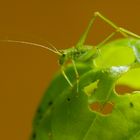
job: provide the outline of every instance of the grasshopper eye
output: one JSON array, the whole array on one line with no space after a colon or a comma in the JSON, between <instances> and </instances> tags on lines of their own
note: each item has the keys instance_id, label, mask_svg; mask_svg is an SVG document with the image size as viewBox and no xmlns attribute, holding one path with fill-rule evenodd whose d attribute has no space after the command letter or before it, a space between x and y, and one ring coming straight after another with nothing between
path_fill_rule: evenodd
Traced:
<instances>
[{"instance_id":1,"label":"grasshopper eye","mask_svg":"<svg viewBox=\"0 0 140 140\"><path fill-rule=\"evenodd\" d=\"M59 60L59 64L62 65L64 64L66 58L66 54L63 53L60 57Z\"/></svg>"},{"instance_id":2,"label":"grasshopper eye","mask_svg":"<svg viewBox=\"0 0 140 140\"><path fill-rule=\"evenodd\" d=\"M62 56L63 57L67 56L63 53Z\"/></svg>"}]
</instances>

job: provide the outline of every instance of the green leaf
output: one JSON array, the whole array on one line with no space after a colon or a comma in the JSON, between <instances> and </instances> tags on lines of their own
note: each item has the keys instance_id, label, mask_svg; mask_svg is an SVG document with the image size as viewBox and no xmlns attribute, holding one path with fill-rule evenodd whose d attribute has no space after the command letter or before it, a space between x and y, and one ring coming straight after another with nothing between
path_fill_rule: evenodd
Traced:
<instances>
[{"instance_id":1,"label":"green leaf","mask_svg":"<svg viewBox=\"0 0 140 140\"><path fill-rule=\"evenodd\" d=\"M126 85L133 89L138 90L140 89L140 68L136 69L133 69L124 74L117 82L116 84L121 85Z\"/></svg>"},{"instance_id":2,"label":"green leaf","mask_svg":"<svg viewBox=\"0 0 140 140\"><path fill-rule=\"evenodd\" d=\"M136 57L131 46L133 44L129 44L131 43L129 39L122 39L114 41L113 41L101 47L99 53L99 58L98 56L95 60L96 65L99 67L104 68L114 66L121 66L128 65L132 64L135 60L135 56Z\"/></svg>"},{"instance_id":3,"label":"green leaf","mask_svg":"<svg viewBox=\"0 0 140 140\"><path fill-rule=\"evenodd\" d=\"M132 48L136 58L136 60L139 64L140 62L140 40L137 40L131 39L130 46Z\"/></svg>"},{"instance_id":4,"label":"green leaf","mask_svg":"<svg viewBox=\"0 0 140 140\"><path fill-rule=\"evenodd\" d=\"M63 76L59 71L55 76L47 90L44 95L36 112L35 117L33 121L33 134L32 134L33 136L36 130L36 126L37 128L40 123L40 122L46 113L48 109L49 110L60 95L61 93L62 95L63 91L67 89L68 90L70 89L69 85ZM75 73L73 68L72 65L69 65L65 71L71 82L75 82ZM77 68L79 72L79 75L81 75L90 69L89 67L83 64L79 64L78 63Z\"/></svg>"},{"instance_id":5,"label":"green leaf","mask_svg":"<svg viewBox=\"0 0 140 140\"><path fill-rule=\"evenodd\" d=\"M140 118L139 120L140 114L140 106L139 102L140 98L140 94L129 95L121 96L116 95L113 90L108 90L108 93L104 94L107 98L106 102L111 101L115 104L113 110L111 114L105 115L99 113L93 110L93 111L89 108L89 104L91 104L90 98L93 98L87 96L83 90L76 94L76 87L71 90L66 90L61 94L59 96L52 107L51 110L47 109L44 117L41 121L37 129L37 136L36 140L59 140L59 139L63 140L67 139L68 140L84 140L99 139L106 140L106 139L110 140L114 139L118 140L126 140L135 137L139 133L140 127ZM87 74L82 76L80 83L80 89L86 85L97 80L101 75L101 79L107 73L100 71L89 71ZM111 74L111 79L116 79L116 75L121 76L117 69L116 73L119 73L112 76L112 70L107 70L105 71ZM106 96L111 93L115 96ZM106 82L106 78L103 78L102 81ZM103 90L107 85L102 85ZM106 89L110 89L109 85ZM97 88L100 90L101 87ZM114 70L113 74L116 72Z\"/></svg>"},{"instance_id":6,"label":"green leaf","mask_svg":"<svg viewBox=\"0 0 140 140\"><path fill-rule=\"evenodd\" d=\"M140 95L138 90L137 93L133 94L128 93L124 95L118 95L115 91L115 84L124 84L136 88L140 88L140 77L139 58L140 54L139 47L136 42L139 40L131 39L122 39L109 43L103 47L99 50L99 54L97 58L93 60L96 65L94 69L88 64L76 64L80 75L79 84L79 92L77 93L76 75L72 65L68 66L66 69L66 73L75 87L71 88L62 75L59 72L56 76L52 81L41 102L35 117L33 124L33 129L32 140L139 140L140 138ZM105 113L105 109L108 105L111 112ZM137 63L138 67L133 66Z\"/></svg>"}]
</instances>

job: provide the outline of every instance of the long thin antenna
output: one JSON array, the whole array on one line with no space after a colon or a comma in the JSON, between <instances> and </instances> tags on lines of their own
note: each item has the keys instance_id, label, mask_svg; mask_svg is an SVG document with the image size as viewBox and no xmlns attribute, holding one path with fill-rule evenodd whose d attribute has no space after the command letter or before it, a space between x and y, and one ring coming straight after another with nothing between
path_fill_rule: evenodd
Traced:
<instances>
[{"instance_id":1,"label":"long thin antenna","mask_svg":"<svg viewBox=\"0 0 140 140\"><path fill-rule=\"evenodd\" d=\"M59 52L55 46L51 43L48 41L46 41L48 45L49 45L57 52Z\"/></svg>"},{"instance_id":2,"label":"long thin antenna","mask_svg":"<svg viewBox=\"0 0 140 140\"><path fill-rule=\"evenodd\" d=\"M60 53L51 43L47 42L53 49L50 48L46 46L39 44L31 42L26 41L12 40L0 40L0 42L5 42L18 43L30 45L36 46L46 49L59 55L60 55Z\"/></svg>"}]
</instances>

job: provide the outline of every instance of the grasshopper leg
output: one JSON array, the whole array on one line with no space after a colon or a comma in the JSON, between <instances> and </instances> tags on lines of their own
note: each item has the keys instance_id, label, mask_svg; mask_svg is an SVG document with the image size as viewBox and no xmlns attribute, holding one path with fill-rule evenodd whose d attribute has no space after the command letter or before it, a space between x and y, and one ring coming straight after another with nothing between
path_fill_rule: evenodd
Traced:
<instances>
[{"instance_id":1,"label":"grasshopper leg","mask_svg":"<svg viewBox=\"0 0 140 140\"><path fill-rule=\"evenodd\" d=\"M124 37L129 37L130 36L135 37L140 39L140 36L134 33L133 33L130 31L118 26L115 24L110 20L98 12L95 12L94 15L93 19L96 17L98 17L107 23L112 27L115 29L116 29L117 32L121 32L119 33L122 34ZM128 36L128 35L129 35L129 36Z\"/></svg>"},{"instance_id":2,"label":"grasshopper leg","mask_svg":"<svg viewBox=\"0 0 140 140\"><path fill-rule=\"evenodd\" d=\"M72 59L72 62L76 76L76 80L77 88L77 93L79 90L79 75L75 62L76 61Z\"/></svg>"},{"instance_id":3,"label":"grasshopper leg","mask_svg":"<svg viewBox=\"0 0 140 140\"><path fill-rule=\"evenodd\" d=\"M112 27L118 32L124 36L125 37L129 37L130 36L135 37L139 39L140 39L140 36L130 31L118 26L115 24L110 20L98 12L95 12L94 15L90 21L85 31L81 37L76 45L76 47L77 49L83 47L83 46L85 42L89 32L94 23L94 22L96 19L98 17L108 24Z\"/></svg>"},{"instance_id":4,"label":"grasshopper leg","mask_svg":"<svg viewBox=\"0 0 140 140\"><path fill-rule=\"evenodd\" d=\"M73 85L67 76L64 70L64 66L61 65L61 72L64 77L70 86L73 87Z\"/></svg>"}]
</instances>

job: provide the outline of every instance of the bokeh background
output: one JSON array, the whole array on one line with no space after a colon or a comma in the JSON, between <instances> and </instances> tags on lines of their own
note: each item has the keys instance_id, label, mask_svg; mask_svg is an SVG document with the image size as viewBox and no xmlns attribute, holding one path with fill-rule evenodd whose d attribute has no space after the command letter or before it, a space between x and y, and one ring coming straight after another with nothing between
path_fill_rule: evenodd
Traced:
<instances>
[{"instance_id":1,"label":"bokeh background","mask_svg":"<svg viewBox=\"0 0 140 140\"><path fill-rule=\"evenodd\" d=\"M1 0L0 7L0 39L6 39L23 40L47 45L47 41L51 42L57 49L68 48L76 43L93 15L94 11L99 11L117 24L138 34L140 34L140 0L118 0L114 1L108 0L41 0ZM37 47L14 43L6 43L0 42L0 140L28 140L31 130L31 122L39 102L55 73L59 68L56 55L46 50ZM98 19L90 33L90 34L86 42L94 45L103 40L107 35L114 30L102 21Z\"/></svg>"}]
</instances>

